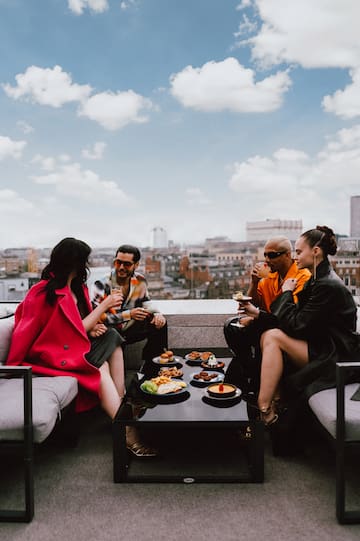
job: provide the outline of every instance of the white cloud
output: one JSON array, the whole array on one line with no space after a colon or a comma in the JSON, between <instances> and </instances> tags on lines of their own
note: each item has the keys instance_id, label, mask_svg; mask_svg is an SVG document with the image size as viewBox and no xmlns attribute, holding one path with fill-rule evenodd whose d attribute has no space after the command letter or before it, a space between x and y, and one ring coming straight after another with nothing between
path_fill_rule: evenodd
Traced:
<instances>
[{"instance_id":1,"label":"white cloud","mask_svg":"<svg viewBox=\"0 0 360 541\"><path fill-rule=\"evenodd\" d=\"M208 62L198 69L188 66L178 73L171 76L171 93L176 98L186 107L202 111L219 111L228 110L238 112L268 112L276 110L281 106L284 94L291 85L290 77L286 71L276 73L258 82L255 81L255 72L242 66L235 58L230 57L220 62Z\"/></svg>"},{"instance_id":2,"label":"white cloud","mask_svg":"<svg viewBox=\"0 0 360 541\"><path fill-rule=\"evenodd\" d=\"M43 105L47 105L58 108L66 103L74 101L84 101L89 95L92 88L88 85L80 85L73 83L70 75L62 70L57 64L54 68L41 68L37 66L30 66L24 73L16 75L15 79L18 84L14 87L8 84L2 85L7 95L15 100L20 99L25 99Z\"/></svg>"},{"instance_id":3,"label":"white cloud","mask_svg":"<svg viewBox=\"0 0 360 541\"><path fill-rule=\"evenodd\" d=\"M14 191L10 189L0 189L0 213L7 212L11 214L16 213L16 214L33 208L33 204L20 196Z\"/></svg>"},{"instance_id":4,"label":"white cloud","mask_svg":"<svg viewBox=\"0 0 360 541\"><path fill-rule=\"evenodd\" d=\"M202 207L210 205L211 203L210 199L206 196L200 188L196 188L194 187L192 188L186 188L185 192L187 199L187 203L191 206L199 207L200 206Z\"/></svg>"},{"instance_id":5,"label":"white cloud","mask_svg":"<svg viewBox=\"0 0 360 541\"><path fill-rule=\"evenodd\" d=\"M357 23L360 19L360 2L356 0L305 0L294 2L287 0L256 0L256 5L263 23L259 33L242 43L251 45L253 58L266 66L270 66L282 63L297 63L306 68L325 67L355 67L360 65L360 34Z\"/></svg>"},{"instance_id":6,"label":"white cloud","mask_svg":"<svg viewBox=\"0 0 360 541\"><path fill-rule=\"evenodd\" d=\"M322 150L314 157L309 156L300 150L281 148L270 157L256 155L244 161L233 164L233 172L229 182L230 189L237 193L248 220L264 219L263 217L279 217L283 219L293 219L301 216L308 227L320 222L327 223L343 234L348 220L349 206L349 197L358 193L359 185L360 155L360 124L352 128L340 130L335 136L329 139Z\"/></svg>"},{"instance_id":7,"label":"white cloud","mask_svg":"<svg viewBox=\"0 0 360 541\"><path fill-rule=\"evenodd\" d=\"M102 159L104 151L106 147L106 143L104 142L95 142L92 148L84 148L82 151L82 156L87 159L94 160L98 160Z\"/></svg>"},{"instance_id":8,"label":"white cloud","mask_svg":"<svg viewBox=\"0 0 360 541\"><path fill-rule=\"evenodd\" d=\"M0 136L0 160L9 157L16 159L18 159L21 157L23 150L27 144L26 141L16 141L6 136Z\"/></svg>"},{"instance_id":9,"label":"white cloud","mask_svg":"<svg viewBox=\"0 0 360 541\"><path fill-rule=\"evenodd\" d=\"M323 98L322 105L325 111L333 113L345 119L353 118L360 115L360 68L355 69L349 71L352 78L352 82L350 85L346 86L344 90L337 90L332 96L328 95Z\"/></svg>"},{"instance_id":10,"label":"white cloud","mask_svg":"<svg viewBox=\"0 0 360 541\"><path fill-rule=\"evenodd\" d=\"M97 122L106 129L111 130L115 130L120 129L131 123L143 123L148 121L148 117L140 114L142 110L152 108L152 102L148 99L138 94L131 90L114 93L109 91L96 94L92 96L80 106L78 113L81 116L85 116Z\"/></svg>"},{"instance_id":11,"label":"white cloud","mask_svg":"<svg viewBox=\"0 0 360 541\"><path fill-rule=\"evenodd\" d=\"M22 120L18 121L17 122L16 124L20 130L25 134L33 133L34 129L31 125L24 121L20 121Z\"/></svg>"},{"instance_id":12,"label":"white cloud","mask_svg":"<svg viewBox=\"0 0 360 541\"><path fill-rule=\"evenodd\" d=\"M121 10L125 11L125 10L129 9L133 6L136 5L136 1L134 0L127 0L125 1L121 1L120 6Z\"/></svg>"},{"instance_id":13,"label":"white cloud","mask_svg":"<svg viewBox=\"0 0 360 541\"><path fill-rule=\"evenodd\" d=\"M84 9L88 8L93 11L97 13L101 13L107 10L109 6L108 4L108 0L68 0L68 8L76 14L79 15L83 14Z\"/></svg>"},{"instance_id":14,"label":"white cloud","mask_svg":"<svg viewBox=\"0 0 360 541\"><path fill-rule=\"evenodd\" d=\"M119 206L120 207L134 204L130 197L120 188L116 182L101 179L98 174L88 169L83 169L80 164L76 163L62 165L54 172L47 175L37 176L30 177L37 184L54 186L56 191L59 195L63 195L89 202L94 204L94 208L101 202L113 207Z\"/></svg>"},{"instance_id":15,"label":"white cloud","mask_svg":"<svg viewBox=\"0 0 360 541\"><path fill-rule=\"evenodd\" d=\"M39 164L41 169L45 171L53 171L55 168L56 162L55 158L51 157L45 157L40 154L36 154L31 161L31 163L38 164Z\"/></svg>"}]
</instances>

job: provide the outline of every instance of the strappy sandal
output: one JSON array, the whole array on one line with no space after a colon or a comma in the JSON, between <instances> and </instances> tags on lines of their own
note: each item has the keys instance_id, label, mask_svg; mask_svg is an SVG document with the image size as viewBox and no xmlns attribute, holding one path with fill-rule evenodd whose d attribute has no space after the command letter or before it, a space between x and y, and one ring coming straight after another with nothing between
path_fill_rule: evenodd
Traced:
<instances>
[{"instance_id":1,"label":"strappy sandal","mask_svg":"<svg viewBox=\"0 0 360 541\"><path fill-rule=\"evenodd\" d=\"M268 427L272 425L278 421L279 417L275 410L273 401L268 408L264 407L263 408L259 408L260 412L261 419L265 426ZM273 417L269 420L265 419L272 413L273 413Z\"/></svg>"},{"instance_id":2,"label":"strappy sandal","mask_svg":"<svg viewBox=\"0 0 360 541\"><path fill-rule=\"evenodd\" d=\"M139 442L135 442L131 444L129 443L128 442L126 446L129 451L137 457L140 458L155 457L158 455L158 451L155 449L146 445L146 444Z\"/></svg>"}]
</instances>

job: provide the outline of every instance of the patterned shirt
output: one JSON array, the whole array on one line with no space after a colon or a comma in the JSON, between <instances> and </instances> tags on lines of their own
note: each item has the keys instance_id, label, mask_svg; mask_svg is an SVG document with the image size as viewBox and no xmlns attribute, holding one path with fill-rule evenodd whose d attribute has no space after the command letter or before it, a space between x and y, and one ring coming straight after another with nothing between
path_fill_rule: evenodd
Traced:
<instances>
[{"instance_id":1,"label":"patterned shirt","mask_svg":"<svg viewBox=\"0 0 360 541\"><path fill-rule=\"evenodd\" d=\"M142 274L134 272L130 280L130 286L128 296L123 301L121 307L109 309L102 321L107 325L115 326L120 330L124 331L135 322L130 318L130 311L134 308L142 306L143 302L151 300L148 292L146 279ZM100 304L104 298L110 294L112 287L118 286L114 269L110 274L102 279L95 282L91 289L91 300L94 308Z\"/></svg>"}]
</instances>

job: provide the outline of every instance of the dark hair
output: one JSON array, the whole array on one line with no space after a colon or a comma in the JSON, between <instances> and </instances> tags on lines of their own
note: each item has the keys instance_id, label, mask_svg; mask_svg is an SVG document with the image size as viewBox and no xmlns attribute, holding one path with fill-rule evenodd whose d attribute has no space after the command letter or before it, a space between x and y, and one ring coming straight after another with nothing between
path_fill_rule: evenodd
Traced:
<instances>
[{"instance_id":1,"label":"dark hair","mask_svg":"<svg viewBox=\"0 0 360 541\"><path fill-rule=\"evenodd\" d=\"M140 250L136 247L132 245L129 245L125 244L120 246L119 247L116 251L115 257L119 252L124 253L128 253L133 254L133 260L135 263L139 261L141 257L141 255Z\"/></svg>"},{"instance_id":2,"label":"dark hair","mask_svg":"<svg viewBox=\"0 0 360 541\"><path fill-rule=\"evenodd\" d=\"M53 248L48 265L43 269L41 278L48 281L45 287L46 293L46 299L49 304L54 304L56 297L55 290L65 286L71 272L75 272L76 275L72 282L71 287L78 299L79 309L85 310L86 304L82 286L87 280L89 270L88 263L88 259L92 249L84 242L71 237L67 237L62 240Z\"/></svg>"},{"instance_id":3,"label":"dark hair","mask_svg":"<svg viewBox=\"0 0 360 541\"><path fill-rule=\"evenodd\" d=\"M326 226L321 226L317 225L315 229L308 230L301 235L307 242L311 248L318 246L323 250L325 256L329 255L333 255L336 253L337 249L336 237L332 229Z\"/></svg>"}]
</instances>

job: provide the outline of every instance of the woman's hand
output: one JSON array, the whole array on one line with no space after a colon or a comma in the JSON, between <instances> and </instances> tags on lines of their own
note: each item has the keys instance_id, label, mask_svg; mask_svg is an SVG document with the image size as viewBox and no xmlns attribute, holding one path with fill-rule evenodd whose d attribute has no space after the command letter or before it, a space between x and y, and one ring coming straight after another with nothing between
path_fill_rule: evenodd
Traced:
<instances>
[{"instance_id":1,"label":"woman's hand","mask_svg":"<svg viewBox=\"0 0 360 541\"><path fill-rule=\"evenodd\" d=\"M98 337L102 335L107 331L107 327L103 324L101 323L97 323L89 333L90 336L94 338Z\"/></svg>"},{"instance_id":2,"label":"woman's hand","mask_svg":"<svg viewBox=\"0 0 360 541\"><path fill-rule=\"evenodd\" d=\"M292 291L291 292L295 290L297 284L297 280L293 278L288 278L290 279L285 280L283 284L282 285L282 292L288 291Z\"/></svg>"}]
</instances>

